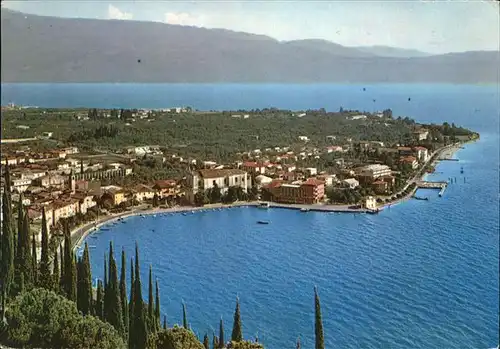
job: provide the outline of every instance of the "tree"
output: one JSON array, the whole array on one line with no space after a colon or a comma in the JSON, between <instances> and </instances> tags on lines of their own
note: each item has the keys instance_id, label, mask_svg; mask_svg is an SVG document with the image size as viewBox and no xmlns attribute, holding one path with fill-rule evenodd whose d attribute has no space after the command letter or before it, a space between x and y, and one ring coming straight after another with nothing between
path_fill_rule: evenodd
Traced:
<instances>
[{"instance_id":1,"label":"tree","mask_svg":"<svg viewBox=\"0 0 500 349\"><path fill-rule=\"evenodd\" d=\"M166 330L162 330L156 333L151 334L148 339L148 349L204 349L204 346L192 332L183 328L176 327Z\"/></svg>"},{"instance_id":2,"label":"tree","mask_svg":"<svg viewBox=\"0 0 500 349\"><path fill-rule=\"evenodd\" d=\"M69 227L66 223L65 227L64 248L64 272L63 281L65 296L72 301L76 301L76 265L75 260L71 246L71 241L70 236Z\"/></svg>"},{"instance_id":3,"label":"tree","mask_svg":"<svg viewBox=\"0 0 500 349\"><path fill-rule=\"evenodd\" d=\"M185 329L189 329L189 327L187 317L186 306L184 302L182 302L183 318L183 326Z\"/></svg>"},{"instance_id":4,"label":"tree","mask_svg":"<svg viewBox=\"0 0 500 349\"><path fill-rule=\"evenodd\" d=\"M129 322L129 318L128 316L129 312L129 308L127 299L126 280L126 258L125 251L122 247L121 262L120 285L120 296L122 307L123 321L125 332L128 332Z\"/></svg>"},{"instance_id":5,"label":"tree","mask_svg":"<svg viewBox=\"0 0 500 349\"><path fill-rule=\"evenodd\" d=\"M50 270L49 249L48 243L49 241L46 216L45 207L42 210L42 216L41 239L41 248L40 271L40 278L39 282L40 286L46 289L51 289L52 283L52 278Z\"/></svg>"},{"instance_id":6,"label":"tree","mask_svg":"<svg viewBox=\"0 0 500 349\"><path fill-rule=\"evenodd\" d=\"M22 205L22 193L19 200L20 204L18 208L18 227L17 244L15 264L18 281L17 282L19 286L21 276L23 277L24 285L30 288L33 286L33 274L32 270L33 266L32 258L31 254L29 218L27 214L23 214L24 209Z\"/></svg>"},{"instance_id":7,"label":"tree","mask_svg":"<svg viewBox=\"0 0 500 349\"><path fill-rule=\"evenodd\" d=\"M128 325L129 339L129 348L133 348L133 341L134 335L133 331L134 329L133 324L134 318L135 320L134 313L134 308L133 310L135 296L134 293L135 284L134 275L134 264L132 259L131 258L130 265L130 291L129 312L129 321Z\"/></svg>"},{"instance_id":8,"label":"tree","mask_svg":"<svg viewBox=\"0 0 500 349\"><path fill-rule=\"evenodd\" d=\"M87 315L91 313L92 305L92 280L91 273L90 260L88 248L88 244L86 242L85 244L83 256L81 260L78 275L78 280L77 301L78 309L84 314L82 315Z\"/></svg>"},{"instance_id":9,"label":"tree","mask_svg":"<svg viewBox=\"0 0 500 349\"><path fill-rule=\"evenodd\" d=\"M35 234L32 234L32 265L33 277L33 281L34 285L38 285L39 275L38 261L37 256L36 243Z\"/></svg>"},{"instance_id":10,"label":"tree","mask_svg":"<svg viewBox=\"0 0 500 349\"><path fill-rule=\"evenodd\" d=\"M16 347L72 348L81 349L85 348L120 349L126 348L123 341L111 326L91 316L82 317L78 312L74 303L46 289L34 289L28 292L24 292L14 299L10 304L6 314L9 325L6 335L9 342L14 343Z\"/></svg>"},{"instance_id":11,"label":"tree","mask_svg":"<svg viewBox=\"0 0 500 349\"><path fill-rule=\"evenodd\" d=\"M217 184L215 183L213 187L210 190L210 203L219 203L221 200L221 191Z\"/></svg>"},{"instance_id":12,"label":"tree","mask_svg":"<svg viewBox=\"0 0 500 349\"><path fill-rule=\"evenodd\" d=\"M124 334L123 316L122 311L120 292L119 288L118 279L118 275L116 263L114 256L112 244L110 241L109 258L109 278L107 287L105 289L105 302L104 306L105 312L104 311L105 320L111 324L120 334Z\"/></svg>"},{"instance_id":13,"label":"tree","mask_svg":"<svg viewBox=\"0 0 500 349\"><path fill-rule=\"evenodd\" d=\"M144 304L142 296L142 288L140 274L138 245L136 244L135 272L134 289L133 321L132 322L133 332L132 349L145 349L147 341L147 336L146 317L144 313Z\"/></svg>"},{"instance_id":14,"label":"tree","mask_svg":"<svg viewBox=\"0 0 500 349\"><path fill-rule=\"evenodd\" d=\"M157 194L155 192L153 199L153 207L158 207L159 205L159 198Z\"/></svg>"},{"instance_id":15,"label":"tree","mask_svg":"<svg viewBox=\"0 0 500 349\"><path fill-rule=\"evenodd\" d=\"M53 262L53 268L52 279L53 285L52 289L55 293L60 294L60 276L59 265L57 249L56 249L54 253Z\"/></svg>"},{"instance_id":16,"label":"tree","mask_svg":"<svg viewBox=\"0 0 500 349\"><path fill-rule=\"evenodd\" d=\"M236 309L235 309L233 326L232 337L232 341L242 341L243 337L242 334L242 326L241 322L240 311L239 298L237 298L236 305Z\"/></svg>"},{"instance_id":17,"label":"tree","mask_svg":"<svg viewBox=\"0 0 500 349\"><path fill-rule=\"evenodd\" d=\"M152 267L150 264L149 271L149 278L148 299L148 312L149 324L150 324L149 328L150 332L154 332L155 330L155 319L154 308L153 287L152 271Z\"/></svg>"},{"instance_id":18,"label":"tree","mask_svg":"<svg viewBox=\"0 0 500 349\"><path fill-rule=\"evenodd\" d=\"M207 333L205 333L203 341L204 348L206 349L210 349L209 346L209 338Z\"/></svg>"},{"instance_id":19,"label":"tree","mask_svg":"<svg viewBox=\"0 0 500 349\"><path fill-rule=\"evenodd\" d=\"M64 286L65 278L65 269L64 254L63 245L61 244L60 243L59 247L60 267L61 269L60 274L61 272L59 283L59 286L60 292L63 296L65 293L65 284Z\"/></svg>"},{"instance_id":20,"label":"tree","mask_svg":"<svg viewBox=\"0 0 500 349\"><path fill-rule=\"evenodd\" d=\"M2 224L2 254L0 279L2 280L2 301L5 301L6 296L9 294L14 276L14 259L15 255L14 246L14 236L12 232L12 219L10 203L10 194L9 189L10 185L7 184L8 179L8 167L6 167L6 172L5 187L3 195L2 208L3 221Z\"/></svg>"},{"instance_id":21,"label":"tree","mask_svg":"<svg viewBox=\"0 0 500 349\"><path fill-rule=\"evenodd\" d=\"M95 315L101 319L103 319L103 297L104 299L103 290L103 285L102 280L98 280L97 288L97 292L95 306Z\"/></svg>"},{"instance_id":22,"label":"tree","mask_svg":"<svg viewBox=\"0 0 500 349\"><path fill-rule=\"evenodd\" d=\"M314 288L315 298L315 349L325 349L324 343L324 339L323 326L321 312L319 295L318 294L317 287Z\"/></svg>"},{"instance_id":23,"label":"tree","mask_svg":"<svg viewBox=\"0 0 500 349\"><path fill-rule=\"evenodd\" d=\"M156 290L155 301L155 320L156 330L160 330L160 323L161 319L160 308L160 298L159 291L158 280L156 280L156 287L155 292Z\"/></svg>"},{"instance_id":24,"label":"tree","mask_svg":"<svg viewBox=\"0 0 500 349\"><path fill-rule=\"evenodd\" d=\"M168 316L164 315L163 322L163 329L166 330L167 328L167 317Z\"/></svg>"},{"instance_id":25,"label":"tree","mask_svg":"<svg viewBox=\"0 0 500 349\"><path fill-rule=\"evenodd\" d=\"M222 317L221 317L219 325L219 338L218 336L219 342L219 348L223 348L225 343L224 336L224 330L223 321Z\"/></svg>"},{"instance_id":26,"label":"tree","mask_svg":"<svg viewBox=\"0 0 500 349\"><path fill-rule=\"evenodd\" d=\"M213 334L212 347L215 349L219 347L219 342L217 336L215 336L215 333Z\"/></svg>"}]
</instances>

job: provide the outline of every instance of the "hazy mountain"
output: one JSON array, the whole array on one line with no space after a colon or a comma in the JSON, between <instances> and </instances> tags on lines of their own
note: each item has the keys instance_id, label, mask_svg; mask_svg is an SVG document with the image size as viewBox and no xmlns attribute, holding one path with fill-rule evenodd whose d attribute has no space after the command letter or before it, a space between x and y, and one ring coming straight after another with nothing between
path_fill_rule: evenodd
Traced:
<instances>
[{"instance_id":1,"label":"hazy mountain","mask_svg":"<svg viewBox=\"0 0 500 349\"><path fill-rule=\"evenodd\" d=\"M423 57L430 56L431 54L424 52L412 49L397 48L393 47L385 46L381 46L375 45L377 46L372 46L352 47L358 50L365 53L377 56L392 57L404 58L415 57Z\"/></svg>"},{"instance_id":2,"label":"hazy mountain","mask_svg":"<svg viewBox=\"0 0 500 349\"><path fill-rule=\"evenodd\" d=\"M378 56L372 53L320 40L305 40L281 42L266 36L222 30L188 27L150 22L59 18L29 15L2 9L1 21L2 53L1 77L3 82L299 82L444 82L461 83L498 82L499 52L472 52L425 57L399 58Z\"/></svg>"}]
</instances>

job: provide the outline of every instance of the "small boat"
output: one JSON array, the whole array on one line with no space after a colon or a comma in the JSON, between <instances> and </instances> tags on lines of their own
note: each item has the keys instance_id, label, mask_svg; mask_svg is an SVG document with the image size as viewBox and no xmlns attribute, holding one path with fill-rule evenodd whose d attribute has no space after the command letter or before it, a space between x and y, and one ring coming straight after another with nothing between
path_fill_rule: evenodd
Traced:
<instances>
[{"instance_id":1,"label":"small boat","mask_svg":"<svg viewBox=\"0 0 500 349\"><path fill-rule=\"evenodd\" d=\"M422 197L414 196L414 199L419 200L425 200L426 201L430 199L427 197Z\"/></svg>"},{"instance_id":2,"label":"small boat","mask_svg":"<svg viewBox=\"0 0 500 349\"><path fill-rule=\"evenodd\" d=\"M257 221L258 224L269 224L269 222L267 221Z\"/></svg>"},{"instance_id":3,"label":"small boat","mask_svg":"<svg viewBox=\"0 0 500 349\"><path fill-rule=\"evenodd\" d=\"M104 227L99 230L103 231L108 231L111 229Z\"/></svg>"},{"instance_id":4,"label":"small boat","mask_svg":"<svg viewBox=\"0 0 500 349\"><path fill-rule=\"evenodd\" d=\"M308 212L311 211L307 208L301 208L300 211L303 212Z\"/></svg>"},{"instance_id":5,"label":"small boat","mask_svg":"<svg viewBox=\"0 0 500 349\"><path fill-rule=\"evenodd\" d=\"M126 223L126 221L122 220L121 223Z\"/></svg>"},{"instance_id":6,"label":"small boat","mask_svg":"<svg viewBox=\"0 0 500 349\"><path fill-rule=\"evenodd\" d=\"M258 208L265 209L270 208L270 204L266 202L267 203L260 203L258 207Z\"/></svg>"},{"instance_id":7,"label":"small boat","mask_svg":"<svg viewBox=\"0 0 500 349\"><path fill-rule=\"evenodd\" d=\"M461 173L463 174L464 172L464 170L462 166L460 172Z\"/></svg>"}]
</instances>

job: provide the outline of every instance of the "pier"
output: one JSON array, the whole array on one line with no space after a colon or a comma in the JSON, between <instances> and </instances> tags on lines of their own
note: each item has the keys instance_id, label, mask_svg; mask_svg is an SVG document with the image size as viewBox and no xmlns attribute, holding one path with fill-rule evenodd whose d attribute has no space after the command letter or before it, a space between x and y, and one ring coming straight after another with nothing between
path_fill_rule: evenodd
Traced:
<instances>
[{"instance_id":1,"label":"pier","mask_svg":"<svg viewBox=\"0 0 500 349\"><path fill-rule=\"evenodd\" d=\"M416 181L417 188L428 189L440 189L439 196L443 195L448 185L448 182L442 181L433 182L431 181L418 181L417 183Z\"/></svg>"}]
</instances>

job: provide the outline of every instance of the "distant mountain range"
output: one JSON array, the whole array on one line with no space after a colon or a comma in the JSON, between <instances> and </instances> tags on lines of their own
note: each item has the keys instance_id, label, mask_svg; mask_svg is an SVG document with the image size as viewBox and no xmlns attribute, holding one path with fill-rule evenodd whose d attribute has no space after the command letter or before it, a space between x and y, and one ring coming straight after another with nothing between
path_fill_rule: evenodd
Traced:
<instances>
[{"instance_id":1,"label":"distant mountain range","mask_svg":"<svg viewBox=\"0 0 500 349\"><path fill-rule=\"evenodd\" d=\"M150 22L63 18L38 16L2 9L1 18L1 82L233 82L250 83L264 82L295 83L326 82L409 82L486 83L499 81L500 52L484 51L432 55L419 51L380 46L368 47L347 47L323 40L300 40L281 42L267 36L216 29L190 27Z\"/></svg>"}]
</instances>

